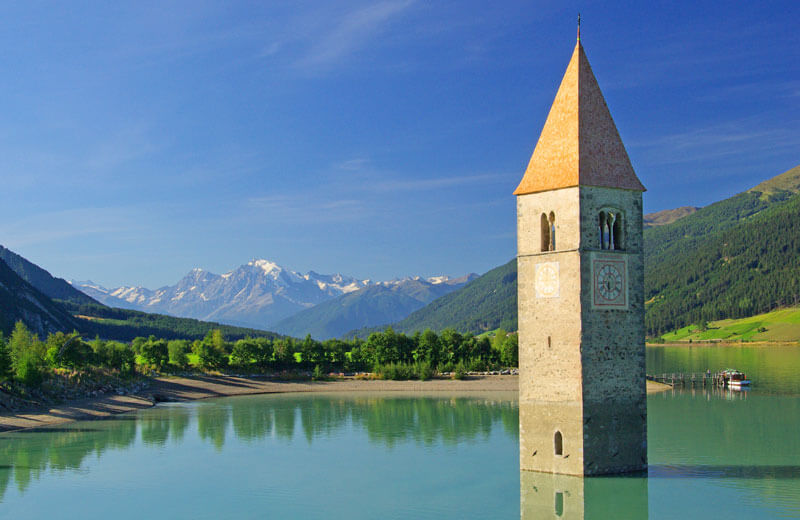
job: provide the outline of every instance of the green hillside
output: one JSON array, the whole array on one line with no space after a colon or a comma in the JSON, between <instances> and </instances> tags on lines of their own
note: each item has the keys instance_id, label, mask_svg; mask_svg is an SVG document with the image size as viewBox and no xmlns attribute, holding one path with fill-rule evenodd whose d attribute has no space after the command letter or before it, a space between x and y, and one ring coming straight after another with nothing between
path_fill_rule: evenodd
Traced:
<instances>
[{"instance_id":1,"label":"green hillside","mask_svg":"<svg viewBox=\"0 0 800 520\"><path fill-rule=\"evenodd\" d=\"M99 303L80 291L72 287L69 283L62 279L53 277L50 273L19 255L0 245L0 258L23 279L51 299L62 300L82 304Z\"/></svg>"},{"instance_id":2,"label":"green hillside","mask_svg":"<svg viewBox=\"0 0 800 520\"><path fill-rule=\"evenodd\" d=\"M777 310L741 319L728 319L708 322L702 326L691 325L663 335L664 340L669 342L684 341L759 341L772 342L795 341L800 340L800 307L792 307Z\"/></svg>"},{"instance_id":3,"label":"green hillside","mask_svg":"<svg viewBox=\"0 0 800 520\"><path fill-rule=\"evenodd\" d=\"M502 266L495 268L469 283L459 290L439 298L400 321L392 325L396 331L411 333L429 328L436 331L452 328L460 332L478 333L499 328L510 330L517 330L517 275L516 258Z\"/></svg>"}]
</instances>

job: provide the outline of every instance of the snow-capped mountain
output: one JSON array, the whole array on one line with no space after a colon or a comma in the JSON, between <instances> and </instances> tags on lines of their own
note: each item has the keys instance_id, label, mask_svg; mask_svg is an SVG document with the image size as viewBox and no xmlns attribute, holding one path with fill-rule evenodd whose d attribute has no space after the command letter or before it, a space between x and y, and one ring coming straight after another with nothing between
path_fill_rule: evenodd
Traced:
<instances>
[{"instance_id":1,"label":"snow-capped mountain","mask_svg":"<svg viewBox=\"0 0 800 520\"><path fill-rule=\"evenodd\" d=\"M119 307L264 329L293 314L339 296L373 285L393 286L410 279L421 280L420 276L385 282L374 282L340 274L325 275L310 271L304 274L285 268L267 260L259 259L247 263L230 272L220 275L198 268L192 270L176 284L153 290L142 287L126 286L113 289L107 289L90 281L82 282L71 282L74 286L93 298L111 307ZM445 276L437 276L426 281L432 284L448 284L455 280Z\"/></svg>"}]
</instances>

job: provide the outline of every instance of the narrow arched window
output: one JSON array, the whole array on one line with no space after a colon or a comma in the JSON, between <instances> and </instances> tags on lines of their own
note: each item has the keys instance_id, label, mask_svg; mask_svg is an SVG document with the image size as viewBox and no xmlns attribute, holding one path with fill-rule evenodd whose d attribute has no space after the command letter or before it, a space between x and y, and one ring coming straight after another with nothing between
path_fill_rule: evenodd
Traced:
<instances>
[{"instance_id":1,"label":"narrow arched window","mask_svg":"<svg viewBox=\"0 0 800 520\"><path fill-rule=\"evenodd\" d=\"M544 213L542 213L541 218L541 252L550 251L550 226L547 215Z\"/></svg>"},{"instance_id":2,"label":"narrow arched window","mask_svg":"<svg viewBox=\"0 0 800 520\"><path fill-rule=\"evenodd\" d=\"M611 250L615 249L615 243L614 226L616 219L617 215L608 211L606 219L607 223L608 239L605 249L609 249Z\"/></svg>"},{"instance_id":3,"label":"narrow arched window","mask_svg":"<svg viewBox=\"0 0 800 520\"><path fill-rule=\"evenodd\" d=\"M599 230L599 239L600 249L605 249L606 237L606 212L601 211L598 218Z\"/></svg>"},{"instance_id":4,"label":"narrow arched window","mask_svg":"<svg viewBox=\"0 0 800 520\"><path fill-rule=\"evenodd\" d=\"M556 491L554 498L554 511L556 516L562 517L564 512L564 493L561 491Z\"/></svg>"},{"instance_id":5,"label":"narrow arched window","mask_svg":"<svg viewBox=\"0 0 800 520\"><path fill-rule=\"evenodd\" d=\"M556 431L554 435L554 452L556 456L563 456L563 440L562 435L560 431Z\"/></svg>"},{"instance_id":6,"label":"narrow arched window","mask_svg":"<svg viewBox=\"0 0 800 520\"><path fill-rule=\"evenodd\" d=\"M550 250L555 252L556 246L556 238L555 217L554 212L551 211L549 216L550 238Z\"/></svg>"},{"instance_id":7,"label":"narrow arched window","mask_svg":"<svg viewBox=\"0 0 800 520\"><path fill-rule=\"evenodd\" d=\"M613 250L624 250L625 244L625 239L624 216L622 212L612 208L606 208L599 212L598 217L599 243L600 249Z\"/></svg>"},{"instance_id":8,"label":"narrow arched window","mask_svg":"<svg viewBox=\"0 0 800 520\"><path fill-rule=\"evenodd\" d=\"M617 213L614 222L613 227L614 245L614 249L619 250L624 250L624 227L623 216L621 213Z\"/></svg>"}]
</instances>

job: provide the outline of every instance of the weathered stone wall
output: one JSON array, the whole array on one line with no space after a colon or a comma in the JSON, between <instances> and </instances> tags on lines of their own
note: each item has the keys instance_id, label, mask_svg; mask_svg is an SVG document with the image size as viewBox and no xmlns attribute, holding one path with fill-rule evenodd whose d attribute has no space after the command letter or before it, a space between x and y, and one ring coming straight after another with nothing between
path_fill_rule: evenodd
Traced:
<instances>
[{"instance_id":1,"label":"weathered stone wall","mask_svg":"<svg viewBox=\"0 0 800 520\"><path fill-rule=\"evenodd\" d=\"M518 196L518 295L520 362L520 463L522 469L576 475L630 471L646 467L646 415L641 192L609 188L578 187ZM601 252L597 216L602 209L613 209L624 213L624 251L602 251L603 256L624 259L627 290L624 307L609 309L592 306L593 275L592 258ZM541 214L555 213L556 251L541 252ZM562 434L564 450L562 456L554 453L554 435L557 430ZM547 277L539 273L547 265Z\"/></svg>"},{"instance_id":2,"label":"weathered stone wall","mask_svg":"<svg viewBox=\"0 0 800 520\"><path fill-rule=\"evenodd\" d=\"M642 208L640 192L608 188L581 187L581 224L583 241L581 249L582 307L581 361L582 369L584 448L585 472L589 474L631 471L646 468L646 396L642 232ZM625 261L627 280L627 306L623 309L605 309L592 306L592 292L595 288L592 267L592 258L600 248L597 214L606 207L621 210L624 215L624 251L603 251L605 258L617 256Z\"/></svg>"}]
</instances>

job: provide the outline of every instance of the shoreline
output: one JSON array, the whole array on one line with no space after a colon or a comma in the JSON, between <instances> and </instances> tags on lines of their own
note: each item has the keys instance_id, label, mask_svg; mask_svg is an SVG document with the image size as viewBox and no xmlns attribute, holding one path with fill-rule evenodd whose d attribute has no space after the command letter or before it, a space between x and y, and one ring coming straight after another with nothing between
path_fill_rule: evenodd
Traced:
<instances>
[{"instance_id":1,"label":"shoreline","mask_svg":"<svg viewBox=\"0 0 800 520\"><path fill-rule=\"evenodd\" d=\"M123 413L149 408L161 402L181 402L228 396L282 393L360 392L460 393L477 392L518 392L518 376L508 375L473 376L463 380L435 379L422 382L414 381L367 380L347 378L330 381L280 381L234 376L201 375L194 377L176 377L164 376L154 378L146 391L138 395L114 395L70 401L53 407L25 410L11 414L7 413L0 414L0 433L36 429L46 429L60 424L81 420L95 420L108 418ZM655 393L672 389L669 385L647 381L647 394Z\"/></svg>"}]
</instances>

